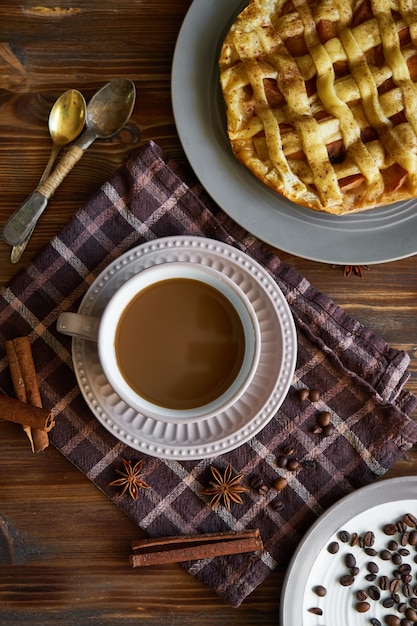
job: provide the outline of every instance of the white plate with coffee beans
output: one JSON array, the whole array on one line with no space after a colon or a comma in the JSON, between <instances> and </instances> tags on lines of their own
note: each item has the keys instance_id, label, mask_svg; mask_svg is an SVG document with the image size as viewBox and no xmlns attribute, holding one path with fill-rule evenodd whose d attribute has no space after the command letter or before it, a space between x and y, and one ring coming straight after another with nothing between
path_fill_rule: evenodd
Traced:
<instances>
[{"instance_id":1,"label":"white plate with coffee beans","mask_svg":"<svg viewBox=\"0 0 417 626\"><path fill-rule=\"evenodd\" d=\"M203 264L224 274L240 288L251 302L259 323L261 340L261 348L257 368L250 384L239 400L226 410L208 419L199 419L185 423L170 423L143 415L124 402L109 384L99 360L96 343L79 337L73 337L72 350L74 369L81 392L94 415L114 436L134 449L159 458L190 460L214 457L234 449L256 435L275 415L285 398L291 385L296 363L297 339L293 318L285 297L274 280L261 265L236 248L215 240L194 236L161 238L141 245L123 254L113 262L98 276L85 295L78 311L82 314L100 317L108 301L120 286L137 273L156 264L174 262Z\"/></svg>"},{"instance_id":2,"label":"white plate with coffee beans","mask_svg":"<svg viewBox=\"0 0 417 626\"><path fill-rule=\"evenodd\" d=\"M417 622L417 477L405 477L379 481L356 491L342 499L321 516L306 534L296 551L287 571L282 592L280 626L411 626Z\"/></svg>"}]
</instances>

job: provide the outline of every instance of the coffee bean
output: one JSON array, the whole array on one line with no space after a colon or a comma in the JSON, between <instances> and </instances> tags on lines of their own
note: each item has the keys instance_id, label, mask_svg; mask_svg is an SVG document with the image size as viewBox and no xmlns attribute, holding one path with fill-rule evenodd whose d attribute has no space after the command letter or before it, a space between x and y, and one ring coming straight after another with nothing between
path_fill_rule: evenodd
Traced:
<instances>
[{"instance_id":1,"label":"coffee bean","mask_svg":"<svg viewBox=\"0 0 417 626\"><path fill-rule=\"evenodd\" d=\"M379 586L381 590L388 590L390 582L388 577L384 575L379 578Z\"/></svg>"},{"instance_id":2,"label":"coffee bean","mask_svg":"<svg viewBox=\"0 0 417 626\"><path fill-rule=\"evenodd\" d=\"M394 535L397 533L397 529L396 525L390 523L385 525L384 524L383 530L384 534L389 535Z\"/></svg>"},{"instance_id":3,"label":"coffee bean","mask_svg":"<svg viewBox=\"0 0 417 626\"><path fill-rule=\"evenodd\" d=\"M399 548L398 551L399 554L403 556L407 556L411 553L410 552L408 549L404 548Z\"/></svg>"},{"instance_id":4,"label":"coffee bean","mask_svg":"<svg viewBox=\"0 0 417 626\"><path fill-rule=\"evenodd\" d=\"M287 456L292 456L294 453L295 452L293 446L289 445L287 445L283 450L283 454Z\"/></svg>"},{"instance_id":5,"label":"coffee bean","mask_svg":"<svg viewBox=\"0 0 417 626\"><path fill-rule=\"evenodd\" d=\"M296 459L290 459L288 462L287 467L290 471L294 471L294 470L298 469L299 465L299 461Z\"/></svg>"},{"instance_id":6,"label":"coffee bean","mask_svg":"<svg viewBox=\"0 0 417 626\"><path fill-rule=\"evenodd\" d=\"M286 487L288 483L285 477L279 477L274 481L273 486L277 491L282 491Z\"/></svg>"},{"instance_id":7,"label":"coffee bean","mask_svg":"<svg viewBox=\"0 0 417 626\"><path fill-rule=\"evenodd\" d=\"M393 579L390 584L389 589L392 594L397 593L400 587L400 581L397 579Z\"/></svg>"},{"instance_id":8,"label":"coffee bean","mask_svg":"<svg viewBox=\"0 0 417 626\"><path fill-rule=\"evenodd\" d=\"M304 401L308 399L309 395L309 390L306 388L300 388L298 392L300 401Z\"/></svg>"},{"instance_id":9,"label":"coffee bean","mask_svg":"<svg viewBox=\"0 0 417 626\"><path fill-rule=\"evenodd\" d=\"M410 620L406 619L402 619L400 623L401 625L402 626L413 626L412 622Z\"/></svg>"},{"instance_id":10,"label":"coffee bean","mask_svg":"<svg viewBox=\"0 0 417 626\"><path fill-rule=\"evenodd\" d=\"M417 527L417 517L410 513L408 513L404 515L404 521L408 526L413 527Z\"/></svg>"},{"instance_id":11,"label":"coffee bean","mask_svg":"<svg viewBox=\"0 0 417 626\"><path fill-rule=\"evenodd\" d=\"M355 531L351 536L350 544L352 547L356 545L358 540L358 535Z\"/></svg>"},{"instance_id":12,"label":"coffee bean","mask_svg":"<svg viewBox=\"0 0 417 626\"><path fill-rule=\"evenodd\" d=\"M262 485L262 479L258 475L254 476L250 479L249 484L252 488L256 489L260 486Z\"/></svg>"},{"instance_id":13,"label":"coffee bean","mask_svg":"<svg viewBox=\"0 0 417 626\"><path fill-rule=\"evenodd\" d=\"M365 553L369 556L375 556L377 555L377 551L373 548L367 547L365 549Z\"/></svg>"},{"instance_id":14,"label":"coffee bean","mask_svg":"<svg viewBox=\"0 0 417 626\"><path fill-rule=\"evenodd\" d=\"M411 574L403 574L401 577L402 582L407 585L411 583L412 579L412 578Z\"/></svg>"},{"instance_id":15,"label":"coffee bean","mask_svg":"<svg viewBox=\"0 0 417 626\"><path fill-rule=\"evenodd\" d=\"M404 602L400 602L397 607L397 611L400 613L405 613L405 612L407 608L407 604Z\"/></svg>"},{"instance_id":16,"label":"coffee bean","mask_svg":"<svg viewBox=\"0 0 417 626\"><path fill-rule=\"evenodd\" d=\"M316 615L320 615L320 617L323 613L322 609L318 607L313 607L308 609L309 612Z\"/></svg>"},{"instance_id":17,"label":"coffee bean","mask_svg":"<svg viewBox=\"0 0 417 626\"><path fill-rule=\"evenodd\" d=\"M409 532L404 532L401 537L400 542L402 546L406 546L409 542Z\"/></svg>"},{"instance_id":18,"label":"coffee bean","mask_svg":"<svg viewBox=\"0 0 417 626\"><path fill-rule=\"evenodd\" d=\"M367 612L370 608L370 604L368 602L364 601L362 602L358 602L355 607L358 612L363 613Z\"/></svg>"},{"instance_id":19,"label":"coffee bean","mask_svg":"<svg viewBox=\"0 0 417 626\"><path fill-rule=\"evenodd\" d=\"M308 396L311 402L318 402L318 401L320 398L320 394L319 390L315 389L311 389Z\"/></svg>"},{"instance_id":20,"label":"coffee bean","mask_svg":"<svg viewBox=\"0 0 417 626\"><path fill-rule=\"evenodd\" d=\"M394 602L394 603L398 605L400 602L400 597L398 593L392 593L392 598Z\"/></svg>"},{"instance_id":21,"label":"coffee bean","mask_svg":"<svg viewBox=\"0 0 417 626\"><path fill-rule=\"evenodd\" d=\"M374 545L375 540L375 536L373 532L371 531L367 531L364 536L364 539L365 545L369 547Z\"/></svg>"},{"instance_id":22,"label":"coffee bean","mask_svg":"<svg viewBox=\"0 0 417 626\"><path fill-rule=\"evenodd\" d=\"M406 573L410 573L411 569L411 568L410 564L406 563L403 564L399 566L401 567L398 568L400 573L402 574Z\"/></svg>"},{"instance_id":23,"label":"coffee bean","mask_svg":"<svg viewBox=\"0 0 417 626\"><path fill-rule=\"evenodd\" d=\"M392 556L392 553L389 551L385 549L384 549L380 551L379 555L381 559L387 561L387 560L391 560Z\"/></svg>"},{"instance_id":24,"label":"coffee bean","mask_svg":"<svg viewBox=\"0 0 417 626\"><path fill-rule=\"evenodd\" d=\"M387 626L400 626L401 622L400 618L394 615L389 615L385 616L384 620Z\"/></svg>"},{"instance_id":25,"label":"coffee bean","mask_svg":"<svg viewBox=\"0 0 417 626\"><path fill-rule=\"evenodd\" d=\"M398 532L402 533L406 532L407 528L407 527L406 523L402 520L398 520L395 524Z\"/></svg>"},{"instance_id":26,"label":"coffee bean","mask_svg":"<svg viewBox=\"0 0 417 626\"><path fill-rule=\"evenodd\" d=\"M329 436L334 432L335 428L333 424L328 424L328 425L323 427L322 429L322 433L325 437Z\"/></svg>"},{"instance_id":27,"label":"coffee bean","mask_svg":"<svg viewBox=\"0 0 417 626\"><path fill-rule=\"evenodd\" d=\"M350 539L350 534L349 532L345 530L341 530L338 535L339 538L341 542L346 543L348 543Z\"/></svg>"},{"instance_id":28,"label":"coffee bean","mask_svg":"<svg viewBox=\"0 0 417 626\"><path fill-rule=\"evenodd\" d=\"M317 426L312 429L312 433L316 435L322 434L323 430L322 427L318 426Z\"/></svg>"},{"instance_id":29,"label":"coffee bean","mask_svg":"<svg viewBox=\"0 0 417 626\"><path fill-rule=\"evenodd\" d=\"M410 597L409 603L412 608L417 609L417 598L412 597L411 599Z\"/></svg>"},{"instance_id":30,"label":"coffee bean","mask_svg":"<svg viewBox=\"0 0 417 626\"><path fill-rule=\"evenodd\" d=\"M378 573L379 569L378 565L374 562L372 561L368 563L367 564L367 568L370 573L374 574Z\"/></svg>"},{"instance_id":31,"label":"coffee bean","mask_svg":"<svg viewBox=\"0 0 417 626\"><path fill-rule=\"evenodd\" d=\"M321 585L317 585L314 589L314 591L319 597L323 597L326 596L327 591L325 587Z\"/></svg>"},{"instance_id":32,"label":"coffee bean","mask_svg":"<svg viewBox=\"0 0 417 626\"><path fill-rule=\"evenodd\" d=\"M343 575L340 579L340 584L343 586L349 586L353 584L355 579L353 578L355 577L350 574L345 574L347 575Z\"/></svg>"},{"instance_id":33,"label":"coffee bean","mask_svg":"<svg viewBox=\"0 0 417 626\"><path fill-rule=\"evenodd\" d=\"M286 455L280 455L276 458L276 462L277 466L283 469L285 469L287 466L289 459L290 458Z\"/></svg>"},{"instance_id":34,"label":"coffee bean","mask_svg":"<svg viewBox=\"0 0 417 626\"><path fill-rule=\"evenodd\" d=\"M406 618L415 623L416 621L417 623L417 611L414 609L410 607L405 612Z\"/></svg>"},{"instance_id":35,"label":"coffee bean","mask_svg":"<svg viewBox=\"0 0 417 626\"><path fill-rule=\"evenodd\" d=\"M368 593L364 590L358 590L356 593L357 600L360 601L365 601L368 597Z\"/></svg>"},{"instance_id":36,"label":"coffee bean","mask_svg":"<svg viewBox=\"0 0 417 626\"><path fill-rule=\"evenodd\" d=\"M379 589L374 585L373 585L369 587L368 591L369 597L373 600L379 600L381 595Z\"/></svg>"},{"instance_id":37,"label":"coffee bean","mask_svg":"<svg viewBox=\"0 0 417 626\"><path fill-rule=\"evenodd\" d=\"M353 576L357 576L358 575L360 570L359 569L357 566L353 566L355 567L350 568L350 572Z\"/></svg>"},{"instance_id":38,"label":"coffee bean","mask_svg":"<svg viewBox=\"0 0 417 626\"><path fill-rule=\"evenodd\" d=\"M376 618L371 618L370 620L370 624L373 626L382 626L380 621Z\"/></svg>"},{"instance_id":39,"label":"coffee bean","mask_svg":"<svg viewBox=\"0 0 417 626\"><path fill-rule=\"evenodd\" d=\"M339 546L338 542L334 541L330 543L327 548L328 552L332 554L336 554L339 550Z\"/></svg>"},{"instance_id":40,"label":"coffee bean","mask_svg":"<svg viewBox=\"0 0 417 626\"><path fill-rule=\"evenodd\" d=\"M392 608L394 605L394 600L391 598L387 598L383 600L382 604L384 607L385 608Z\"/></svg>"},{"instance_id":41,"label":"coffee bean","mask_svg":"<svg viewBox=\"0 0 417 626\"><path fill-rule=\"evenodd\" d=\"M408 541L411 546L416 546L417 544L417 531L415 530L414 530L409 533Z\"/></svg>"},{"instance_id":42,"label":"coffee bean","mask_svg":"<svg viewBox=\"0 0 417 626\"><path fill-rule=\"evenodd\" d=\"M283 500L279 497L277 497L270 502L270 504L273 510L280 510L282 507L283 509L284 504Z\"/></svg>"},{"instance_id":43,"label":"coffee bean","mask_svg":"<svg viewBox=\"0 0 417 626\"><path fill-rule=\"evenodd\" d=\"M365 577L366 580L370 582L372 582L376 580L377 576L376 574L367 574Z\"/></svg>"},{"instance_id":44,"label":"coffee bean","mask_svg":"<svg viewBox=\"0 0 417 626\"><path fill-rule=\"evenodd\" d=\"M394 553L392 556L392 562L396 565L400 565L402 562L402 558L400 554L398 553Z\"/></svg>"},{"instance_id":45,"label":"coffee bean","mask_svg":"<svg viewBox=\"0 0 417 626\"><path fill-rule=\"evenodd\" d=\"M322 427L327 427L331 422L331 413L328 411L324 411L318 414L317 421L318 425Z\"/></svg>"},{"instance_id":46,"label":"coffee bean","mask_svg":"<svg viewBox=\"0 0 417 626\"><path fill-rule=\"evenodd\" d=\"M265 485L261 477L257 475L255 475L250 479L249 484L253 490L254 489L259 495L265 495L268 491L269 490L267 485Z\"/></svg>"},{"instance_id":47,"label":"coffee bean","mask_svg":"<svg viewBox=\"0 0 417 626\"><path fill-rule=\"evenodd\" d=\"M345 564L348 568L351 568L355 567L356 564L356 560L355 556L351 553L347 553L345 556L344 560Z\"/></svg>"},{"instance_id":48,"label":"coffee bean","mask_svg":"<svg viewBox=\"0 0 417 626\"><path fill-rule=\"evenodd\" d=\"M387 545L388 549L392 551L396 551L398 547L398 545L397 541L393 540L390 540Z\"/></svg>"}]
</instances>

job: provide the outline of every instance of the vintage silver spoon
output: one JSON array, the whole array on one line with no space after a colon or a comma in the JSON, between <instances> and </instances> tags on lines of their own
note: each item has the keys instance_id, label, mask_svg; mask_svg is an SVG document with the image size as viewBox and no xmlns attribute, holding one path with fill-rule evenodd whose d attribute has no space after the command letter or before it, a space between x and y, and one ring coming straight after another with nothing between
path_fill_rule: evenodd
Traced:
<instances>
[{"instance_id":1,"label":"vintage silver spoon","mask_svg":"<svg viewBox=\"0 0 417 626\"><path fill-rule=\"evenodd\" d=\"M80 159L86 149L98 138L109 138L121 130L128 120L134 107L136 92L134 84L128 79L120 78L110 81L95 94L87 105L86 116L86 130L73 144L44 183L38 187L12 215L6 223L3 229L2 235L5 242L13 246L21 244L34 227L45 209L50 198L68 173Z\"/></svg>"},{"instance_id":2,"label":"vintage silver spoon","mask_svg":"<svg viewBox=\"0 0 417 626\"><path fill-rule=\"evenodd\" d=\"M39 182L38 187L47 179L51 171L53 165L61 149L65 146L73 142L79 135L84 127L86 112L86 105L84 97L78 90L70 89L61 94L54 104L50 112L48 122L49 131L53 144L50 157ZM33 231L33 228L21 244L13 246L10 259L12 263L17 263L20 259L29 241Z\"/></svg>"}]
</instances>

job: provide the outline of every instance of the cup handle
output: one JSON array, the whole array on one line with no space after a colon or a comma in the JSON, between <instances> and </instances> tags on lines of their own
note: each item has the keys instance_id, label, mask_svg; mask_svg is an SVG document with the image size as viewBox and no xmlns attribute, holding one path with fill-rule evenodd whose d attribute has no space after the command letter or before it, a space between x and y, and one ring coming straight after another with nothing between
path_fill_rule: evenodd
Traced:
<instances>
[{"instance_id":1,"label":"cup handle","mask_svg":"<svg viewBox=\"0 0 417 626\"><path fill-rule=\"evenodd\" d=\"M57 330L62 333L67 335L84 338L84 339L92 341L97 341L98 337L99 322L100 322L99 318L82 314L68 312L60 314L57 320Z\"/></svg>"}]
</instances>

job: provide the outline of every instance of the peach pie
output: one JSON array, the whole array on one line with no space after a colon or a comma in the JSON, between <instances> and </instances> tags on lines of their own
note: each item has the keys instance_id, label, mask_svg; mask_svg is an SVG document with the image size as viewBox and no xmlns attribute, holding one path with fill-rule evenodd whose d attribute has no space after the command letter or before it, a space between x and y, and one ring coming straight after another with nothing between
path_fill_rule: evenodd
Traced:
<instances>
[{"instance_id":1,"label":"peach pie","mask_svg":"<svg viewBox=\"0 0 417 626\"><path fill-rule=\"evenodd\" d=\"M228 134L235 156L261 181L290 200L310 208L334 214L357 212L417 196L417 0L252 0L236 19L224 40L219 61L221 86L227 109Z\"/></svg>"}]
</instances>

